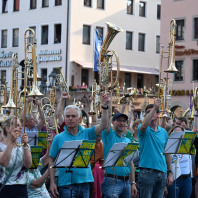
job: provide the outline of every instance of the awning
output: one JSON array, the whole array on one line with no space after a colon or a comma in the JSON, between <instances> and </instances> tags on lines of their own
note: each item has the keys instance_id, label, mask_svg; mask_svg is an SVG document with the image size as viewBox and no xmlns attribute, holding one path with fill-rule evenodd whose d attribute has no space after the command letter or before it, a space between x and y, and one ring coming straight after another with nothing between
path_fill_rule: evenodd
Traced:
<instances>
[{"instance_id":1,"label":"awning","mask_svg":"<svg viewBox=\"0 0 198 198\"><path fill-rule=\"evenodd\" d=\"M120 71L123 72L137 73L146 74L159 75L159 70L152 68L139 67L135 66L128 66L120 65ZM75 60L73 62L83 67L84 68L89 69L93 69L93 63L91 62L87 62ZM113 66L113 71L116 71L117 69L117 67L115 66Z\"/></svg>"}]
</instances>

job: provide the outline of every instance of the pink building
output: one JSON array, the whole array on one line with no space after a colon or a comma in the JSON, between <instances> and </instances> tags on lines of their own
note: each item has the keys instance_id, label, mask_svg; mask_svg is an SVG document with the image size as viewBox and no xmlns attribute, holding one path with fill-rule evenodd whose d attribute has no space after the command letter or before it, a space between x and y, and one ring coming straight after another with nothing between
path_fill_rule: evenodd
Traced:
<instances>
[{"instance_id":1,"label":"pink building","mask_svg":"<svg viewBox=\"0 0 198 198\"><path fill-rule=\"evenodd\" d=\"M197 12L198 4L198 0L187 0L189 1L181 0L162 0L161 5L161 22L160 35L161 45L164 45L164 52L168 50L169 34L170 28L170 23L172 19L175 19L177 25L176 28L175 54L175 65L179 72L175 74L168 74L169 81L169 92L173 90L171 105L171 110L173 111L177 109L176 115L182 114L189 106L190 102L190 98L189 94L194 88L198 87L198 10ZM166 73L164 71L168 68L168 63L167 53L164 53L162 72L162 77L166 77ZM172 54L169 58L171 59ZM181 108L176 109L180 106ZM174 61L174 55L173 58Z\"/></svg>"}]
</instances>

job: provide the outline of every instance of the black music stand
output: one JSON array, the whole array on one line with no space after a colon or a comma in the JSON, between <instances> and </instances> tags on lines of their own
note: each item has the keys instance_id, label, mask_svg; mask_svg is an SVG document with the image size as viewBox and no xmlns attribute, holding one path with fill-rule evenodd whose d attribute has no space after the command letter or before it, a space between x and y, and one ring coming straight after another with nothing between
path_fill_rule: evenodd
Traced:
<instances>
[{"instance_id":1,"label":"black music stand","mask_svg":"<svg viewBox=\"0 0 198 198\"><path fill-rule=\"evenodd\" d=\"M139 144L134 142L135 143L129 142L131 143L126 143L120 142L122 143L115 143L110 150L106 158L102 167L104 168L109 167L113 167L114 171L114 175L113 190L113 197L115 196L114 193L114 185L116 180L115 173L115 167L121 167L130 165L130 162L136 158L136 152L139 146Z\"/></svg>"},{"instance_id":2,"label":"black music stand","mask_svg":"<svg viewBox=\"0 0 198 198\"><path fill-rule=\"evenodd\" d=\"M77 140L75 141L65 141L65 142L59 152L55 160L54 165L54 166L50 168L68 168L68 170L66 170L66 173L71 173L71 198L72 196L72 177L73 171L70 169L75 168L88 168L89 163L95 148L96 141L86 140Z\"/></svg>"},{"instance_id":3,"label":"black music stand","mask_svg":"<svg viewBox=\"0 0 198 198\"><path fill-rule=\"evenodd\" d=\"M38 144L38 132L34 131L35 132L27 132L28 140L28 144L31 146L37 146Z\"/></svg>"},{"instance_id":4,"label":"black music stand","mask_svg":"<svg viewBox=\"0 0 198 198\"><path fill-rule=\"evenodd\" d=\"M163 154L190 154L190 155L194 154L193 146L193 142L196 135L194 132L188 131L184 132L182 131L180 132L172 132L169 137L166 144L165 150ZM175 169L174 171L172 166L172 171L174 172L175 188L175 198L176 196L176 180L179 174L176 173L178 173L177 171L178 165L177 167L178 161L178 156L175 161Z\"/></svg>"}]
</instances>

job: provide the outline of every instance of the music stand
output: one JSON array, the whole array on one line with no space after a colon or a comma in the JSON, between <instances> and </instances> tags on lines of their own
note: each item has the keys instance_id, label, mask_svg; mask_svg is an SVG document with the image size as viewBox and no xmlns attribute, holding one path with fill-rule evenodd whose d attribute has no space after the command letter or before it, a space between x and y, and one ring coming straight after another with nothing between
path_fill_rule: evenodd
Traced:
<instances>
[{"instance_id":1,"label":"music stand","mask_svg":"<svg viewBox=\"0 0 198 198\"><path fill-rule=\"evenodd\" d=\"M89 163L95 148L96 141L90 140L76 140L74 141L65 141L65 142L59 152L55 160L54 165L54 166L50 168L68 168L68 170L66 170L66 173L71 173L71 198L72 196L72 175L73 171L70 169L75 168L88 168Z\"/></svg>"},{"instance_id":2,"label":"music stand","mask_svg":"<svg viewBox=\"0 0 198 198\"><path fill-rule=\"evenodd\" d=\"M172 132L169 137L166 144L165 150L163 154L187 154L191 155L194 154L193 143L194 139L196 135L194 132L188 131L184 131L186 132L180 131L182 132ZM181 172L179 174L179 170L177 170L178 166L177 167L178 161L178 156L177 159L175 161L175 170L172 172L174 172L175 184L175 198L176 196L176 180L179 175Z\"/></svg>"},{"instance_id":3,"label":"music stand","mask_svg":"<svg viewBox=\"0 0 198 198\"><path fill-rule=\"evenodd\" d=\"M113 198L114 196L114 191L115 175L115 169L116 165L118 167L128 166L131 161L131 160L135 159L135 155L137 150L139 146L139 144L134 142L126 143L120 142L122 143L115 143L110 150L106 158L102 167L104 168L109 167L113 167L114 171L114 175L113 190Z\"/></svg>"},{"instance_id":4,"label":"music stand","mask_svg":"<svg viewBox=\"0 0 198 198\"><path fill-rule=\"evenodd\" d=\"M28 144L31 146L37 146L38 144L38 132L34 131L35 132L27 132L28 140Z\"/></svg>"}]
</instances>

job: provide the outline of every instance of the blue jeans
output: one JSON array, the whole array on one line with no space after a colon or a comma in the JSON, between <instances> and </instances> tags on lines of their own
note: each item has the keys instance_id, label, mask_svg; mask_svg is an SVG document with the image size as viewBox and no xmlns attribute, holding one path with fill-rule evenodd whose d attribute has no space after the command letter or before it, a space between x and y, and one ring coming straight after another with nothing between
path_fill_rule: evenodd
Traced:
<instances>
[{"instance_id":1,"label":"blue jeans","mask_svg":"<svg viewBox=\"0 0 198 198\"><path fill-rule=\"evenodd\" d=\"M175 196L175 180L172 185L168 187L168 194L167 198L185 198L190 198L192 191L192 179L193 178L189 177L185 179L183 179L177 178L176 181L176 197Z\"/></svg>"},{"instance_id":2,"label":"blue jeans","mask_svg":"<svg viewBox=\"0 0 198 198\"><path fill-rule=\"evenodd\" d=\"M111 197L118 198L131 198L131 185L129 181L130 180L124 181L119 179L115 179L110 177L104 177L104 179L101 186L102 193L104 197L105 198L113 198Z\"/></svg>"},{"instance_id":3,"label":"blue jeans","mask_svg":"<svg viewBox=\"0 0 198 198\"><path fill-rule=\"evenodd\" d=\"M59 190L60 196L62 198L89 198L89 192L90 184L88 183L82 183L80 184L75 184L63 186L59 186ZM72 192L72 197L71 195Z\"/></svg>"},{"instance_id":4,"label":"blue jeans","mask_svg":"<svg viewBox=\"0 0 198 198\"><path fill-rule=\"evenodd\" d=\"M166 185L167 174L160 171L155 170L151 169L142 168L140 171L139 176L139 184L140 198L163 198L164 193L164 189Z\"/></svg>"}]
</instances>

